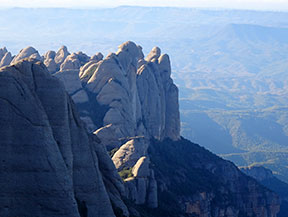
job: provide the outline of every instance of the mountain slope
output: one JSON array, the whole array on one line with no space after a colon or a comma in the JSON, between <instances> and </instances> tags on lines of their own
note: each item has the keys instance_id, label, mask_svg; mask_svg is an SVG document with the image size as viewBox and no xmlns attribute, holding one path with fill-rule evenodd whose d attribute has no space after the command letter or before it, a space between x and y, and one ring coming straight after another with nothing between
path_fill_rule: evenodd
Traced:
<instances>
[{"instance_id":1,"label":"mountain slope","mask_svg":"<svg viewBox=\"0 0 288 217\"><path fill-rule=\"evenodd\" d=\"M176 142L166 140L162 142L154 141L150 147L150 155L155 172L155 176L159 186L159 209L165 213L165 216L182 216L186 214L194 216L236 216L240 217L249 216L276 216L278 209L275 205L279 201L273 199L273 193L266 190L254 180L245 176L230 162L224 160L211 153L198 145L183 138ZM267 206L267 210L262 208Z\"/></svg>"}]
</instances>

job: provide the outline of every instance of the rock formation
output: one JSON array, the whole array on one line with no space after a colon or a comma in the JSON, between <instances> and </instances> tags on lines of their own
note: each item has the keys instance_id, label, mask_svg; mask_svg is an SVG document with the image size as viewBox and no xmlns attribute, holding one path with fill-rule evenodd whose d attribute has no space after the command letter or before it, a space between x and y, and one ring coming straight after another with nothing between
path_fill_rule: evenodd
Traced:
<instances>
[{"instance_id":1,"label":"rock formation","mask_svg":"<svg viewBox=\"0 0 288 217\"><path fill-rule=\"evenodd\" d=\"M29 47L22 49L19 53L19 54L15 56L11 62L11 64L15 64L17 62L21 60L30 57L28 58L38 59L36 60L41 60L41 58L38 52L35 48L31 47Z\"/></svg>"},{"instance_id":2,"label":"rock formation","mask_svg":"<svg viewBox=\"0 0 288 217\"><path fill-rule=\"evenodd\" d=\"M128 211L121 199L121 194L124 194L124 187L118 174L104 147L96 136L88 134L82 122L79 118L73 102L66 92L62 83L57 78L52 77L44 65L34 59L18 62L14 65L0 69L0 123L1 159L0 176L0 216L6 217L19 216L31 217L40 216L67 216L71 217L90 216L109 217L114 216L111 203L120 208L127 217Z\"/></svg>"},{"instance_id":3,"label":"rock formation","mask_svg":"<svg viewBox=\"0 0 288 217\"><path fill-rule=\"evenodd\" d=\"M170 61L167 55L161 55L160 48L154 48L145 60L140 46L136 46L133 42L127 42L119 46L118 52L110 54L103 60L96 62L92 60L82 67L79 74L83 88L91 100L88 104L94 109L101 110L100 114L94 114L87 108L84 116L82 116L87 122L90 129L103 140L108 148L119 148L112 159L119 171L127 167L132 168L141 157L147 157L147 150L151 138L155 138L161 140L165 138L170 138L176 141L180 138L180 124L178 98L178 90L170 77L171 73ZM152 169L145 177L132 176L132 178L125 180L126 185L132 186L128 182L135 182L134 179L138 182L147 183L142 185L142 190L136 192L142 199L136 203L140 204L144 203L157 205L157 198L146 197L149 193L148 185L155 186L150 188L155 192L150 195L157 195L157 186L153 174ZM138 197L137 195L131 196L134 193L128 192L132 199ZM145 201L150 199L154 202ZM112 140L109 135L113 135ZM76 104L80 104L75 100ZM133 188L129 187L128 190Z\"/></svg>"},{"instance_id":4,"label":"rock formation","mask_svg":"<svg viewBox=\"0 0 288 217\"><path fill-rule=\"evenodd\" d=\"M267 217L276 217L280 202L276 194L264 188L254 180L244 175L231 163L223 160L202 148L180 137L180 125L178 95L178 89L171 78L171 69L169 56L161 53L161 49L155 46L145 59L141 47L129 41L119 46L118 51L105 57L100 53L90 57L81 52L70 54L65 46L61 47L58 52L49 51L42 58L44 65L36 61L39 57L33 48L24 49L11 61L17 65L0 69L0 80L3 90L10 90L0 94L0 131L0 141L3 141L1 159L3 163L0 174L4 174L1 189L8 189L0 193L0 216L9 217L34 213L44 216L124 216L129 216L129 212L136 216L140 214L134 205L145 205L140 209L148 216L175 216L194 215L202 217L246 216ZM29 56L35 60L17 62L15 61ZM3 48L0 52L1 62L7 53ZM129 199L129 211L124 203L123 198ZM35 192L29 201L24 199L31 192ZM112 160L108 156L106 148L111 152ZM16 182L22 175L24 182ZM18 173L13 173L15 168L20 168ZM12 184L4 188L8 181ZM145 207L154 208L147 211ZM119 177L118 171L124 181ZM69 96L64 91L64 86Z\"/></svg>"},{"instance_id":5,"label":"rock formation","mask_svg":"<svg viewBox=\"0 0 288 217\"><path fill-rule=\"evenodd\" d=\"M57 71L58 66L55 61L56 53L55 51L48 51L44 56L44 64L45 64L47 68L50 73L53 73Z\"/></svg>"},{"instance_id":6,"label":"rock formation","mask_svg":"<svg viewBox=\"0 0 288 217\"><path fill-rule=\"evenodd\" d=\"M161 51L158 47L153 48L150 54L144 59L142 48L129 41L119 46L118 52L110 54L103 60L103 56L100 52L90 58L86 54L79 52L70 54L65 46L61 47L57 53L53 51L48 51L43 57L44 64L47 66L49 72L53 74L63 82L67 91L75 102L79 110L81 118L85 121L88 129L100 138L103 143L110 149L115 148L119 148L112 159L119 172L124 168L130 168L139 167L139 159L148 157L147 152L151 138L162 140L165 138L170 138L176 141L180 138L180 124L178 98L178 90L171 78L171 70L169 57L165 54L161 56ZM137 204L147 203L154 207L157 207L157 186L152 170L146 173L146 177L135 175L126 180L125 183L129 182L133 183L138 182L147 183L142 186L141 190L137 189L138 195L131 196L134 198L140 197L145 199L138 200ZM26 57L39 58L35 49L30 47L23 50L14 58L15 61ZM132 195L132 192L126 192L127 195ZM132 188L125 188L128 190Z\"/></svg>"},{"instance_id":7,"label":"rock formation","mask_svg":"<svg viewBox=\"0 0 288 217\"><path fill-rule=\"evenodd\" d=\"M57 52L55 57L54 60L55 58L55 63L59 66L63 63L68 55L70 55L66 46L62 46Z\"/></svg>"},{"instance_id":8,"label":"rock formation","mask_svg":"<svg viewBox=\"0 0 288 217\"><path fill-rule=\"evenodd\" d=\"M0 67L2 67L10 64L13 58L10 52L7 51L6 47L2 48L0 50Z\"/></svg>"}]
</instances>

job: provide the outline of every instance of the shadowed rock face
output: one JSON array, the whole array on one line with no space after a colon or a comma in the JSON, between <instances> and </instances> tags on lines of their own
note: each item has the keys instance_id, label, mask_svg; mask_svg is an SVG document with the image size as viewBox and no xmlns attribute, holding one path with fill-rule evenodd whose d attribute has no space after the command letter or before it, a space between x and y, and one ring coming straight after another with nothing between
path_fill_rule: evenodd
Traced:
<instances>
[{"instance_id":1,"label":"shadowed rock face","mask_svg":"<svg viewBox=\"0 0 288 217\"><path fill-rule=\"evenodd\" d=\"M128 215L128 211L121 199L124 189L122 182L115 168L104 147L95 135L88 135L82 122L79 118L73 103L61 82L50 74L43 64L34 60L24 60L8 67L0 68L0 135L1 147L0 158L1 162L0 173L0 217L23 216L31 217L40 216L68 217L93 216L114 216L110 200L118 207L122 208L124 213Z\"/></svg>"}]
</instances>

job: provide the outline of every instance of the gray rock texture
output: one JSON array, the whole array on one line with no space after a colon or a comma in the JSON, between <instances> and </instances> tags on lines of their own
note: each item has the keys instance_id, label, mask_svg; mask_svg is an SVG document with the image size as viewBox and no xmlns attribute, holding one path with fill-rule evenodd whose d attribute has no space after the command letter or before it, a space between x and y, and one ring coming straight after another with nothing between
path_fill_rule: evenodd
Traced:
<instances>
[{"instance_id":1,"label":"gray rock texture","mask_svg":"<svg viewBox=\"0 0 288 217\"><path fill-rule=\"evenodd\" d=\"M62 83L57 78L52 77L44 65L34 60L24 60L11 66L0 69L0 123L1 159L0 176L0 217L24 216L28 217L43 216L56 217L105 216L109 217L114 216L111 203L122 208L123 212L128 215L127 209L121 198L121 194L125 194L123 184L117 172L104 147L96 136L89 136L77 113L73 102L66 92Z\"/></svg>"},{"instance_id":2,"label":"gray rock texture","mask_svg":"<svg viewBox=\"0 0 288 217\"><path fill-rule=\"evenodd\" d=\"M142 64L137 73L137 84L143 117L144 125L152 136L157 139L162 140L165 138L170 138L175 141L180 138L180 119L178 99L178 89L170 77L171 73L171 69L169 57L165 54L160 56L160 48L153 48L153 49L146 59L150 59L153 61Z\"/></svg>"},{"instance_id":3,"label":"gray rock texture","mask_svg":"<svg viewBox=\"0 0 288 217\"><path fill-rule=\"evenodd\" d=\"M0 48L0 61L4 56L4 55L8 52L6 47L2 47L4 48Z\"/></svg>"},{"instance_id":4,"label":"gray rock texture","mask_svg":"<svg viewBox=\"0 0 288 217\"><path fill-rule=\"evenodd\" d=\"M10 64L13 58L10 52L6 52L2 58L0 62L0 67L6 66Z\"/></svg>"},{"instance_id":5,"label":"gray rock texture","mask_svg":"<svg viewBox=\"0 0 288 217\"><path fill-rule=\"evenodd\" d=\"M60 66L60 71L69 70L79 70L81 66L82 66L87 63L90 59L87 55L81 52L76 52L78 53L73 53L67 56L63 62Z\"/></svg>"},{"instance_id":6,"label":"gray rock texture","mask_svg":"<svg viewBox=\"0 0 288 217\"><path fill-rule=\"evenodd\" d=\"M70 55L70 54L66 46L62 46L57 52L55 58L55 60L56 64L60 66L65 60L68 55Z\"/></svg>"},{"instance_id":7,"label":"gray rock texture","mask_svg":"<svg viewBox=\"0 0 288 217\"><path fill-rule=\"evenodd\" d=\"M52 73L56 72L58 68L58 66L55 61L56 53L55 51L48 51L44 56L44 63L46 66L49 72Z\"/></svg>"},{"instance_id":8,"label":"gray rock texture","mask_svg":"<svg viewBox=\"0 0 288 217\"><path fill-rule=\"evenodd\" d=\"M141 138L136 138L138 139L132 139L128 141L120 147L118 151L116 152L112 158L113 161L117 169L122 170L123 167L133 167L141 157L148 155L147 150L150 142L145 139Z\"/></svg>"},{"instance_id":9,"label":"gray rock texture","mask_svg":"<svg viewBox=\"0 0 288 217\"><path fill-rule=\"evenodd\" d=\"M0 48L0 67L4 66L9 65L13 58L12 57L11 53L7 51L6 47L2 48Z\"/></svg>"},{"instance_id":10,"label":"gray rock texture","mask_svg":"<svg viewBox=\"0 0 288 217\"><path fill-rule=\"evenodd\" d=\"M15 56L11 62L11 64L14 64L19 61L26 58L32 58L37 60L41 60L41 58L38 52L35 48L31 47L29 47L22 49L19 53L19 54Z\"/></svg>"}]
</instances>

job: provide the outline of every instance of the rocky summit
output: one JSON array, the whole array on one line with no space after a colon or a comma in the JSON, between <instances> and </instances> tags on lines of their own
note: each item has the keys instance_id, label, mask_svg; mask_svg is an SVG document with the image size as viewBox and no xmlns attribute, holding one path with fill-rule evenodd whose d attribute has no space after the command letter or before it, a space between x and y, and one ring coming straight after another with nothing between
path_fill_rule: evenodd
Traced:
<instances>
[{"instance_id":1,"label":"rocky summit","mask_svg":"<svg viewBox=\"0 0 288 217\"><path fill-rule=\"evenodd\" d=\"M3 66L0 70L0 158L1 162L0 173L0 217L12 217L65 216L69 217L142 216L166 216L233 217L238 216L275 217L279 211L280 201L277 195L244 174L230 162L223 160L205 149L180 137L180 123L178 97L178 90L171 77L171 68L169 56L161 53L161 49L155 46L145 58L141 46L129 41L120 45L117 51L104 57L100 52L90 57L82 52L72 53L64 46L57 51L48 51L43 57L32 47L21 50L19 54L13 57L6 48L0 49L0 61Z\"/></svg>"}]
</instances>

